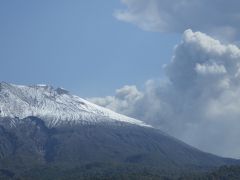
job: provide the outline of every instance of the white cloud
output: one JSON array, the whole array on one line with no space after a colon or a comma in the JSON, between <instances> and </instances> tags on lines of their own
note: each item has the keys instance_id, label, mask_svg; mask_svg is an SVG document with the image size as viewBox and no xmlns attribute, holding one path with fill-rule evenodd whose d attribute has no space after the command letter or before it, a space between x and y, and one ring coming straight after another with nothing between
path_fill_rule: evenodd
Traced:
<instances>
[{"instance_id":1,"label":"white cloud","mask_svg":"<svg viewBox=\"0 0 240 180\"><path fill-rule=\"evenodd\" d=\"M240 24L240 13L239 11L240 1L236 0L192 0L122 0L122 3L126 5L126 9L122 10L116 10L114 14L116 18L123 21L132 23L147 31L172 32L182 32L186 29L191 28L191 29L214 34L220 36L220 37L225 36L229 39L233 40L237 36L239 36Z\"/></svg>"},{"instance_id":2,"label":"white cloud","mask_svg":"<svg viewBox=\"0 0 240 180\"><path fill-rule=\"evenodd\" d=\"M195 68L196 72L202 75L206 75L213 74L213 75L224 74L226 73L226 70L224 66L222 65L217 65L216 63L210 64L212 65L208 64L199 64L197 63Z\"/></svg>"},{"instance_id":3,"label":"white cloud","mask_svg":"<svg viewBox=\"0 0 240 180\"><path fill-rule=\"evenodd\" d=\"M124 86L123 88L119 89L116 90L116 93L114 97L113 96L109 96L102 98L97 97L95 98L91 98L87 99L101 106L106 107L113 110L117 112L121 112L123 114L131 114L133 111L134 106L135 108L135 103L140 99L141 99L143 95L136 87L137 86Z\"/></svg>"},{"instance_id":4,"label":"white cloud","mask_svg":"<svg viewBox=\"0 0 240 180\"><path fill-rule=\"evenodd\" d=\"M174 55L170 63L165 66L166 80L158 82L152 80L146 83L144 91L140 92L135 86L126 86L116 91L116 95L104 98L95 98L91 99L93 102L112 109L116 111L145 121L154 125L183 140L188 143L206 151L225 156L236 157L240 157L240 88L240 49L236 46L223 44L207 35L199 32L194 32L188 30L184 32L182 41L175 49Z\"/></svg>"}]
</instances>

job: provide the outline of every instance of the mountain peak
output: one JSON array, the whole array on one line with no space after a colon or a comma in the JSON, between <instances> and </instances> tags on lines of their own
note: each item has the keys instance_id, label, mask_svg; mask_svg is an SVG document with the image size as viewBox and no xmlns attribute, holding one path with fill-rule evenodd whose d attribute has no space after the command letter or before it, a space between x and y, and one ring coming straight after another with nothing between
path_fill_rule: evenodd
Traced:
<instances>
[{"instance_id":1,"label":"mountain peak","mask_svg":"<svg viewBox=\"0 0 240 180\"><path fill-rule=\"evenodd\" d=\"M75 95L71 95L68 91L62 88L53 88L52 86L39 84L35 85L27 86L11 84L4 82L0 82L0 117L17 117L21 119L29 116L33 116L41 118L45 120L48 126L56 126L64 124L92 123L97 123L102 122L106 123L111 122L123 122L143 126L149 126L143 122L114 112L105 108L98 106L83 99Z\"/></svg>"}]
</instances>

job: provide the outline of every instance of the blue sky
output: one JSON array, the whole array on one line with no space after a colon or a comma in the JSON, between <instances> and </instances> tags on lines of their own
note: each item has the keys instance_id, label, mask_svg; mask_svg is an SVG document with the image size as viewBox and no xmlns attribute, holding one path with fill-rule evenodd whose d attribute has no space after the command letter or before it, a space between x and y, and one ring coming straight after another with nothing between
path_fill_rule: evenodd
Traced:
<instances>
[{"instance_id":1,"label":"blue sky","mask_svg":"<svg viewBox=\"0 0 240 180\"><path fill-rule=\"evenodd\" d=\"M13 0L2 0L0 3L0 57L1 69L0 73L1 81L19 84L34 84L43 83L63 87L83 97L100 96L113 94L115 89L127 84L133 84L141 87L147 79L158 78L163 75L162 65L166 63L170 60L173 50L174 45L180 40L180 34L172 34L144 31L133 25L117 20L113 15L114 11L123 7L119 0L115 0L106 2L89 0L81 1L73 0L69 1L65 0L45 0L37 1L27 0L23 1Z\"/></svg>"}]
</instances>

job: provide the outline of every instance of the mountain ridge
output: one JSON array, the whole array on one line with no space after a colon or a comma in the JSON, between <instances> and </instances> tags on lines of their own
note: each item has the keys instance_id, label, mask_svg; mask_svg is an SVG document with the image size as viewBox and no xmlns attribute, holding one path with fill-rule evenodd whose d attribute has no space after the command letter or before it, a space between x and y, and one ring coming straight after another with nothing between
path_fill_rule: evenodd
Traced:
<instances>
[{"instance_id":1,"label":"mountain ridge","mask_svg":"<svg viewBox=\"0 0 240 180\"><path fill-rule=\"evenodd\" d=\"M151 126L139 120L122 115L105 108L99 106L85 100L75 95L71 95L68 91L62 88L58 88L54 89L52 86L44 85L34 85L30 86L16 85L3 82L0 85L0 117L13 117L24 118L30 116L35 116L49 121L45 123L49 126L55 126L66 123L69 124L83 123L78 121L81 119L87 122L91 122L95 123L103 121L118 121L125 122L142 126L146 126L151 127Z\"/></svg>"}]
</instances>

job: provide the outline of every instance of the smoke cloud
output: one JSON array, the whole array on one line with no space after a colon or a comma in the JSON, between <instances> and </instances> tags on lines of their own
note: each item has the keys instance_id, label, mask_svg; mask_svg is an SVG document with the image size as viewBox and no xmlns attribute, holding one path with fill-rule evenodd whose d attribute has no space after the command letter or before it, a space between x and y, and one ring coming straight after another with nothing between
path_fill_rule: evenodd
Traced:
<instances>
[{"instance_id":1,"label":"smoke cloud","mask_svg":"<svg viewBox=\"0 0 240 180\"><path fill-rule=\"evenodd\" d=\"M123 114L140 119L159 128L192 145L203 150L224 156L240 158L240 130L239 132L240 123L240 50L237 46L230 44L224 44L217 40L203 33L190 30L186 30L183 35L182 41L176 47L171 62L164 67L166 75L165 79L159 81L155 80L150 80L146 82L145 89L141 91L135 86L124 86L123 88L116 90L116 95L100 98L90 98L91 101L102 106L106 107Z\"/></svg>"}]
</instances>

